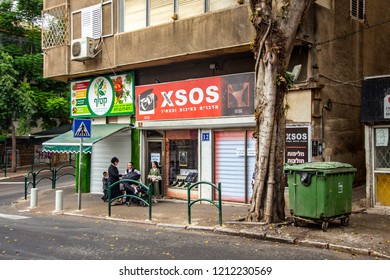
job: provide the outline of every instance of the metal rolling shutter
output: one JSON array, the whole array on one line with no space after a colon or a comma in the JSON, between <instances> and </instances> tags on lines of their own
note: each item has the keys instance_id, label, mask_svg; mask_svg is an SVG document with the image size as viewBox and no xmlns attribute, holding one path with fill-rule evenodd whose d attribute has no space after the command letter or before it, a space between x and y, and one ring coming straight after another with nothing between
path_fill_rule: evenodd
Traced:
<instances>
[{"instance_id":1,"label":"metal rolling shutter","mask_svg":"<svg viewBox=\"0 0 390 280\"><path fill-rule=\"evenodd\" d=\"M248 139L247 146L245 148L245 131L222 131L218 132L215 132L215 182L220 182L222 185L222 201L246 202L246 193L249 201L252 191L250 184L253 172L255 162L254 149L255 141L252 139ZM245 177L247 177L247 186L245 186ZM245 150L246 149L247 156L245 159Z\"/></svg>"},{"instance_id":2,"label":"metal rolling shutter","mask_svg":"<svg viewBox=\"0 0 390 280\"><path fill-rule=\"evenodd\" d=\"M102 175L103 171L107 171L110 164L111 158L114 156L118 157L119 161L120 161L118 167L120 173L124 173L128 162L131 161L131 142L130 131L126 131L124 132L120 132L113 134L106 138L94 144L92 148L91 165L91 178L90 193L102 193Z\"/></svg>"}]
</instances>

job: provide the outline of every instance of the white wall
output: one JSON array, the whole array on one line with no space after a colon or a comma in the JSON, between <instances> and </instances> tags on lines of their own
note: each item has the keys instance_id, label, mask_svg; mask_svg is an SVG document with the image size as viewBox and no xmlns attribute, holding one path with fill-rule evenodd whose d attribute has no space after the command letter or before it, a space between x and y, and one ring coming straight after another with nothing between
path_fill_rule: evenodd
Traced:
<instances>
[{"instance_id":1,"label":"white wall","mask_svg":"<svg viewBox=\"0 0 390 280\"><path fill-rule=\"evenodd\" d=\"M212 163L213 153L213 135L211 130L200 130L199 140L201 145L199 145L200 149L199 154L200 152L200 158L199 162L200 166L199 168L200 172L199 180L204 181L213 182L213 171L212 173L213 167ZM211 186L207 185L203 185L198 188L199 192L199 198L212 199L212 190ZM202 141L202 134L205 133L209 135L209 141Z\"/></svg>"},{"instance_id":2,"label":"white wall","mask_svg":"<svg viewBox=\"0 0 390 280\"><path fill-rule=\"evenodd\" d=\"M111 158L115 156L119 159L119 166L118 164L119 173L124 173L128 162L131 161L131 130L127 130L129 131L115 133L94 144L92 148L91 167L91 178L90 193L102 193L102 175L103 171L107 171L109 166L111 163Z\"/></svg>"}]
</instances>

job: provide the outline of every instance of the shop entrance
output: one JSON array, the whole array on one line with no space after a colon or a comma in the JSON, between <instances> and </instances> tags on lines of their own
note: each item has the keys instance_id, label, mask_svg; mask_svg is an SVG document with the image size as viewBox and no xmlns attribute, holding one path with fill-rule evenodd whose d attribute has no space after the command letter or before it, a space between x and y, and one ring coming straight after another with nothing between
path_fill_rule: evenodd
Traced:
<instances>
[{"instance_id":1,"label":"shop entrance","mask_svg":"<svg viewBox=\"0 0 390 280\"><path fill-rule=\"evenodd\" d=\"M163 180L159 181L160 194L164 197L164 193L163 182L165 181L164 166L165 161L164 158L165 158L164 154L163 143L162 139L148 139L147 142L146 160L145 173L145 177L146 179L149 172L149 171L152 167L152 163L153 161L157 161L160 171ZM149 183L147 180L144 182Z\"/></svg>"},{"instance_id":2,"label":"shop entrance","mask_svg":"<svg viewBox=\"0 0 390 280\"><path fill-rule=\"evenodd\" d=\"M374 157L373 163L374 182L375 186L374 190L375 206L390 206L390 140L390 127L383 127L374 127L374 141L373 145Z\"/></svg>"}]
</instances>

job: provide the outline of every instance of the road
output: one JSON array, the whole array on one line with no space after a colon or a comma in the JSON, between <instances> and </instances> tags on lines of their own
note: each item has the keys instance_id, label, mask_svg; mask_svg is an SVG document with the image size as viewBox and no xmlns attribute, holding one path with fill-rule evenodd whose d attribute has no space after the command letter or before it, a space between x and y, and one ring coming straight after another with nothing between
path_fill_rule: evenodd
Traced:
<instances>
[{"instance_id":1,"label":"road","mask_svg":"<svg viewBox=\"0 0 390 280\"><path fill-rule=\"evenodd\" d=\"M333 251L309 248L223 235L194 231L162 228L111 221L67 216L43 216L25 213L21 215L13 215L7 216L0 214L0 259L16 259L63 260L79 259L88 260L134 260L138 259L151 260L155 259L164 260L223 260L227 259L244 260L254 260L258 259L267 260L350 259L357 259L361 257ZM367 259L366 255L360 259Z\"/></svg>"},{"instance_id":2,"label":"road","mask_svg":"<svg viewBox=\"0 0 390 280\"><path fill-rule=\"evenodd\" d=\"M9 206L13 202L23 197L24 197L24 189L25 181L24 176L20 176L18 177L4 179L0 180L0 206ZM51 176L49 172L43 173L38 174L36 181L40 181L36 187L40 190L44 190L52 188L52 181L46 178ZM75 177L69 175L65 175L57 180L56 186L58 187L70 185L75 183ZM66 173L70 173L72 171L68 169L63 169L59 171L59 176L60 176ZM31 175L28 179L30 181L32 180ZM28 192L30 192L31 184L28 189Z\"/></svg>"},{"instance_id":3,"label":"road","mask_svg":"<svg viewBox=\"0 0 390 280\"><path fill-rule=\"evenodd\" d=\"M315 260L370 259L370 257L355 255L316 248L310 248L231 236L220 235L207 232L193 231L133 224L124 222L58 215L44 215L28 213L19 213L12 207L12 203L24 196L23 182L24 177L0 181L0 259L7 260L13 259L62 260L82 259L87 260L133 260L137 259L150 260L271 260ZM59 186L74 183L74 176L64 176L59 183ZM45 180L37 187L43 189L51 188L50 180Z\"/></svg>"}]
</instances>

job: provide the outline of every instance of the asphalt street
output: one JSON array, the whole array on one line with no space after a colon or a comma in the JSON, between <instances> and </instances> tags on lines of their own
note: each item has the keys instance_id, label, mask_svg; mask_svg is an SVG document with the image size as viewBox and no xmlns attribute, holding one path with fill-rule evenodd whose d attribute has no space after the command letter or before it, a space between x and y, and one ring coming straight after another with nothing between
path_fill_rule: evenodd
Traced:
<instances>
[{"instance_id":1,"label":"asphalt street","mask_svg":"<svg viewBox=\"0 0 390 280\"><path fill-rule=\"evenodd\" d=\"M282 244L261 240L257 240L197 231L184 231L179 229L150 227L145 225L137 225L121 222L96 220L65 216L41 216L25 214L13 215L5 215L0 213L0 259L15 259L24 260L28 259L43 260L70 260L74 259L87 260L178 260L322 260L367 259L367 256L360 256L317 248L309 248L286 244Z\"/></svg>"},{"instance_id":2,"label":"asphalt street","mask_svg":"<svg viewBox=\"0 0 390 280\"><path fill-rule=\"evenodd\" d=\"M7 206L12 205L13 202L25 196L24 195L24 191L25 181L24 176L17 177L0 180L0 206ZM37 177L37 182L39 182L36 187L40 190L44 190L51 189L52 185L51 180L47 179L51 174L39 174ZM73 176L66 175L60 178L56 183L57 187L67 186L69 185L73 185L75 180ZM31 186L29 186L29 191L31 190Z\"/></svg>"}]
</instances>

